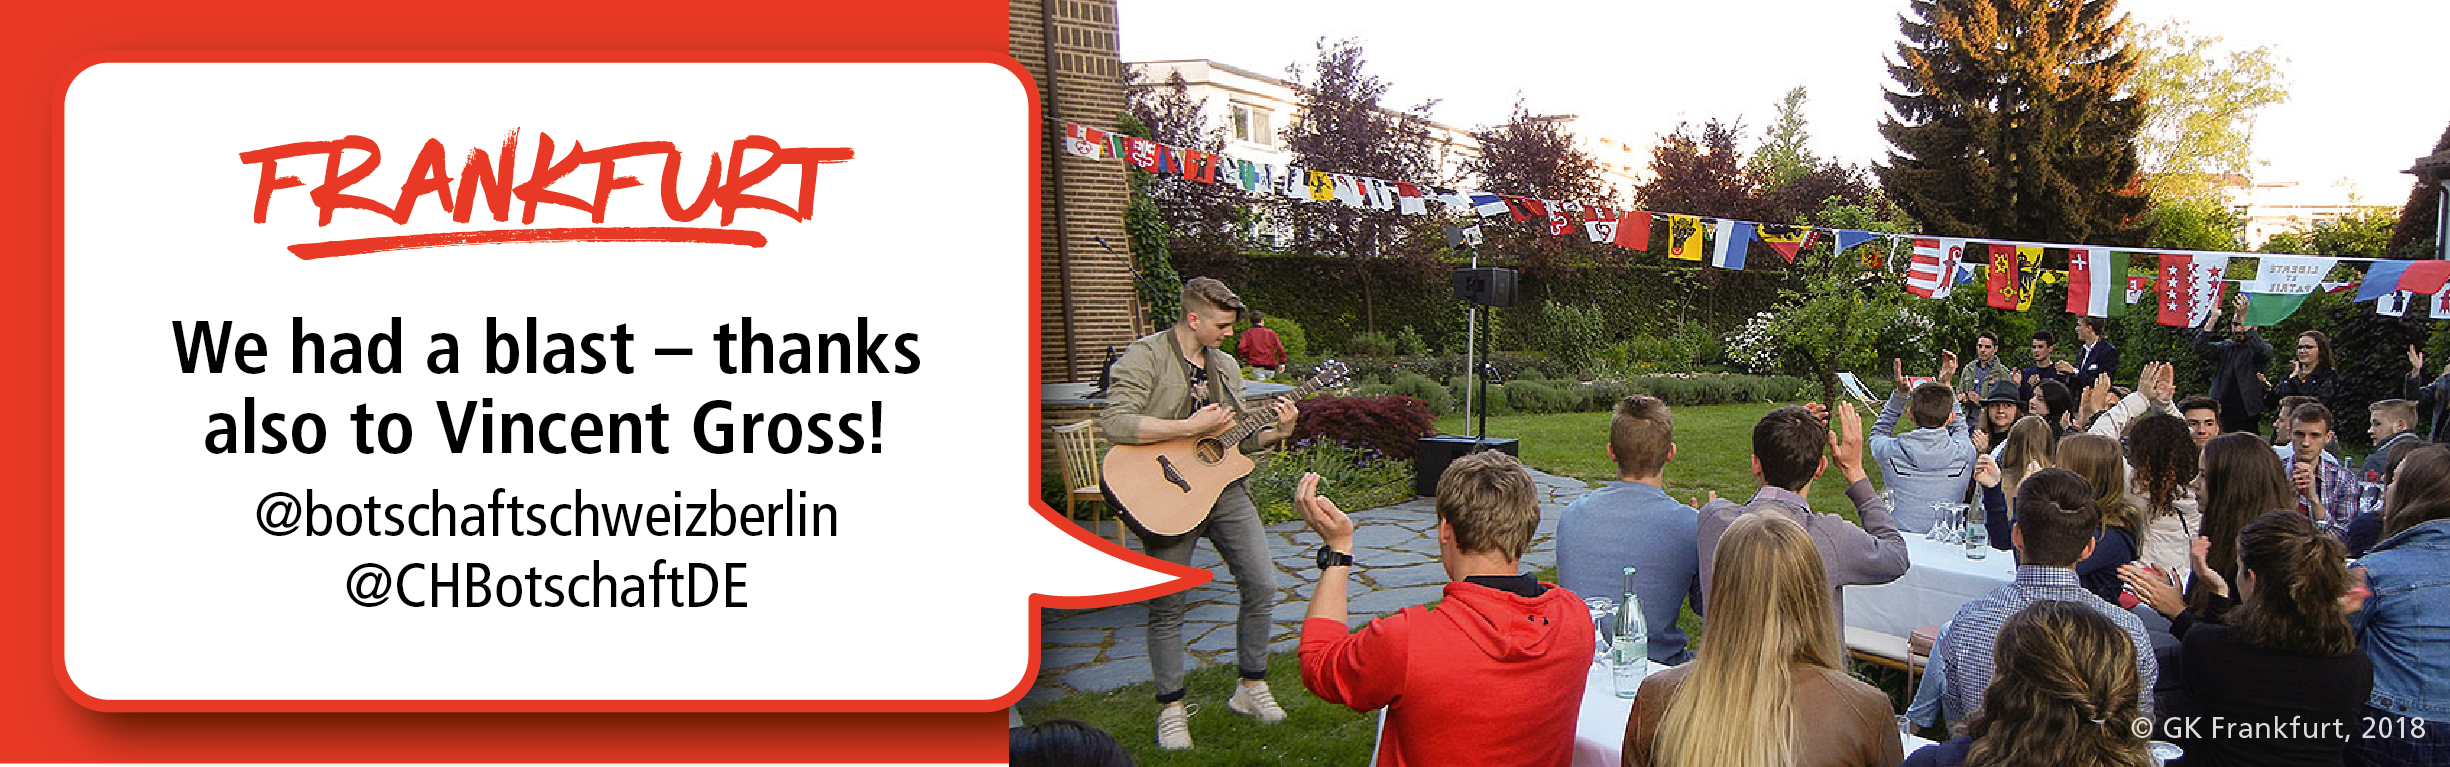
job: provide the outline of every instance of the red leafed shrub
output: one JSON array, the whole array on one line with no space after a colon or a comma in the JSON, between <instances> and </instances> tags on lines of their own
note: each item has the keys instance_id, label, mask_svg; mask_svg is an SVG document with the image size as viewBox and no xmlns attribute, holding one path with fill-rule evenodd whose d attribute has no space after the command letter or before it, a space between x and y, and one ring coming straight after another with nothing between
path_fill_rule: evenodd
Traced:
<instances>
[{"instance_id":1,"label":"red leafed shrub","mask_svg":"<svg viewBox=\"0 0 2450 767\"><path fill-rule=\"evenodd\" d=\"M1423 400L1406 396L1382 396L1378 397L1322 397L1298 402L1299 416L1293 437L1295 441L1325 439L1351 446L1372 449L1390 458L1408 460L1414 456L1418 439L1436 434L1435 419Z\"/></svg>"}]
</instances>

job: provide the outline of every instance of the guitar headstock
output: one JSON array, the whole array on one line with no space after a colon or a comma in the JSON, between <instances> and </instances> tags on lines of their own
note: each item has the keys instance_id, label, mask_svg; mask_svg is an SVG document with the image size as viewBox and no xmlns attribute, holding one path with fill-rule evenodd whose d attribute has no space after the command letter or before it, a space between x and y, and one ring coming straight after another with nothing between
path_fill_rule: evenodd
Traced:
<instances>
[{"instance_id":1,"label":"guitar headstock","mask_svg":"<svg viewBox=\"0 0 2450 767\"><path fill-rule=\"evenodd\" d=\"M1314 389L1323 389L1339 386L1349 378L1349 368L1339 360L1329 359L1319 362L1309 386Z\"/></svg>"}]
</instances>

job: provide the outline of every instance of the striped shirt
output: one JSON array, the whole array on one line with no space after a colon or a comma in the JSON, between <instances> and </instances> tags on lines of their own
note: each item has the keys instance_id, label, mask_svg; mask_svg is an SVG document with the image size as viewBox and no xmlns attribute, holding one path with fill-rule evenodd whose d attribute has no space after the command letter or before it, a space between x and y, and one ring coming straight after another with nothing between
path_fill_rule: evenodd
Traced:
<instances>
[{"instance_id":1,"label":"striped shirt","mask_svg":"<svg viewBox=\"0 0 2450 767\"><path fill-rule=\"evenodd\" d=\"M2157 660L2139 617L2102 600L2082 587L2074 570L2069 568L2021 565L2016 568L2015 580L1961 606L1933 653L1944 657L1945 693L1943 700L1947 720L1953 723L1967 722L1970 713L1979 711L1986 690L1994 674L1994 648L1999 631L2009 619L2029 605L2046 600L2071 601L2091 608L2110 619L2134 641L2138 658L2144 717L2151 718L2153 707L2151 693L2157 679Z\"/></svg>"}]
</instances>

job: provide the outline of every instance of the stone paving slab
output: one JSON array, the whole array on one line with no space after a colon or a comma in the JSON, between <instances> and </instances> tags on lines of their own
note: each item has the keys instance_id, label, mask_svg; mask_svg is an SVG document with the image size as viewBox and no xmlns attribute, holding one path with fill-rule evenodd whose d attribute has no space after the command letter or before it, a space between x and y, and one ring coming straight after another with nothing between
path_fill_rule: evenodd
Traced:
<instances>
[{"instance_id":1,"label":"stone paving slab","mask_svg":"<svg viewBox=\"0 0 2450 767\"><path fill-rule=\"evenodd\" d=\"M1362 566L1348 585L1349 624L1357 627L1376 617L1440 599L1447 579L1439 563L1434 501L1417 498L1392 505L1351 512L1358 523L1354 556ZM1100 692L1151 679L1146 650L1146 608L1142 602L1087 610L1042 610L1040 675L1021 703L1035 706L1081 692ZM1191 564L1213 571L1215 579L1185 593L1186 670L1236 663L1234 620L1240 603L1232 575L1209 543L1196 546ZM1271 653L1296 650L1316 574L1315 553L1320 541L1297 519L1266 527L1277 595L1272 611ZM1523 565L1528 572L1554 564L1554 529L1564 506L1590 489L1583 481L1531 471L1543 516ZM1137 538L1127 537L1127 547L1140 549Z\"/></svg>"}]
</instances>

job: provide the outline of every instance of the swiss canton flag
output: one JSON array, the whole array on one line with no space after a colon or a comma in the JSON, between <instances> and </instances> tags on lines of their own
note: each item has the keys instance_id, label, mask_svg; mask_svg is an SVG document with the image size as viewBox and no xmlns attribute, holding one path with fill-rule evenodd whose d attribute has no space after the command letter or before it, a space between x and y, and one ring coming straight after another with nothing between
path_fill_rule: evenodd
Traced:
<instances>
[{"instance_id":1,"label":"swiss canton flag","mask_svg":"<svg viewBox=\"0 0 2450 767\"><path fill-rule=\"evenodd\" d=\"M1963 258L1965 243L1964 239L1916 239L1907 272L1907 290L1914 295L1927 298L1946 298L1951 294L1955 281L1955 274Z\"/></svg>"},{"instance_id":2,"label":"swiss canton flag","mask_svg":"<svg viewBox=\"0 0 2450 767\"><path fill-rule=\"evenodd\" d=\"M1913 248L1906 275L1906 288L1908 292L1919 297L1932 298L1938 297L1950 284L1946 277L1953 270L1942 265L1943 255L1940 241L1933 239L1915 239L1913 243Z\"/></svg>"},{"instance_id":3,"label":"swiss canton flag","mask_svg":"<svg viewBox=\"0 0 2450 767\"><path fill-rule=\"evenodd\" d=\"M1763 224L1758 227L1759 239L1787 261L1791 263L1795 261L1801 249L1809 246L1814 230L1791 225Z\"/></svg>"},{"instance_id":4,"label":"swiss canton flag","mask_svg":"<svg viewBox=\"0 0 2450 767\"><path fill-rule=\"evenodd\" d=\"M2157 322L2174 327L2194 327L2203 324L2218 304L2222 289L2221 277L2228 260L2226 256L2194 256L2163 254L2160 258L2159 275L2161 287Z\"/></svg>"}]
</instances>

